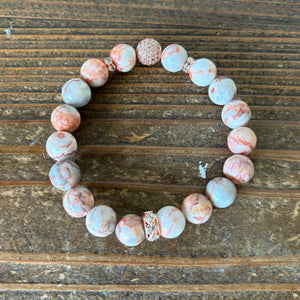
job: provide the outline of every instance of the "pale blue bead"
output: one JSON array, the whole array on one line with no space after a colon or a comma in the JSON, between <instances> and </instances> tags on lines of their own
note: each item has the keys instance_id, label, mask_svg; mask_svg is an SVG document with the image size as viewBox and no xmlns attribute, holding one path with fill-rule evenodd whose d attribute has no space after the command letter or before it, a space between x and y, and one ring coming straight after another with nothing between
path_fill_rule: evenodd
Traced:
<instances>
[{"instance_id":1,"label":"pale blue bead","mask_svg":"<svg viewBox=\"0 0 300 300\"><path fill-rule=\"evenodd\" d=\"M206 194L212 202L215 207L220 208L225 208L229 206L235 201L237 194L236 188L234 184L228 179L224 177L216 177L209 182L206 187Z\"/></svg>"},{"instance_id":2,"label":"pale blue bead","mask_svg":"<svg viewBox=\"0 0 300 300\"><path fill-rule=\"evenodd\" d=\"M197 59L191 66L188 71L190 78L195 85L199 86L204 87L208 85L213 81L216 76L216 72L217 72L216 68L213 62L208 59L204 58L200 59Z\"/></svg>"},{"instance_id":3,"label":"pale blue bead","mask_svg":"<svg viewBox=\"0 0 300 300\"><path fill-rule=\"evenodd\" d=\"M167 71L172 72L177 72L182 70L185 63L188 57L188 55L185 49L180 45L174 44L170 44L172 45L167 46L162 53L161 57L161 61L163 66Z\"/></svg>"},{"instance_id":4,"label":"pale blue bead","mask_svg":"<svg viewBox=\"0 0 300 300\"><path fill-rule=\"evenodd\" d=\"M179 209L173 206L166 206L162 208L157 212L157 216L160 226L161 232L161 236L172 239L178 237L183 231L185 227L186 223L184 215Z\"/></svg>"},{"instance_id":5,"label":"pale blue bead","mask_svg":"<svg viewBox=\"0 0 300 300\"><path fill-rule=\"evenodd\" d=\"M86 226L89 232L94 235L98 237L105 237L113 233L115 229L117 221L117 216L115 212L111 207L104 205L99 205L90 210L86 218Z\"/></svg>"},{"instance_id":6,"label":"pale blue bead","mask_svg":"<svg viewBox=\"0 0 300 300\"><path fill-rule=\"evenodd\" d=\"M225 105L228 103L235 97L237 90L236 86L233 80L229 78L216 78L210 85L208 91L209 97L211 101L218 105Z\"/></svg>"},{"instance_id":7,"label":"pale blue bead","mask_svg":"<svg viewBox=\"0 0 300 300\"><path fill-rule=\"evenodd\" d=\"M88 104L91 98L91 90L88 84L84 81L78 78L73 78L65 83L62 89L62 95L64 102L75 107L82 107Z\"/></svg>"}]
</instances>

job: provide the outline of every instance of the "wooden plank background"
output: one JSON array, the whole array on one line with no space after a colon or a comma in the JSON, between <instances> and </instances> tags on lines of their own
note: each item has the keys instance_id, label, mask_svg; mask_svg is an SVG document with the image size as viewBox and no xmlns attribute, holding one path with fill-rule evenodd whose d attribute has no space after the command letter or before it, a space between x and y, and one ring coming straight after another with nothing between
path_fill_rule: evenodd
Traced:
<instances>
[{"instance_id":1,"label":"wooden plank background","mask_svg":"<svg viewBox=\"0 0 300 300\"><path fill-rule=\"evenodd\" d=\"M299 1L236 0L126 1L82 1L0 0L0 204L1 208L0 257L0 299L300 299L300 255L299 130L300 8ZM52 109L62 103L60 91L65 81L78 76L81 64L88 58L108 56L111 48L120 43L127 43L135 47L140 40L152 36L164 46L178 42L195 58L207 57L215 62L219 75L230 76L237 84L239 97L251 106L253 116L249 126L255 130L258 138L257 149L249 156L255 164L255 176L251 182L238 188L238 199L229 209L215 209L212 218L200 227L188 223L183 234L176 240L161 239L154 243L145 242L134 248L123 247L113 235L104 239L94 237L87 233L84 219L73 219L64 212L61 201L62 194L50 185L47 175L53 162L45 153L45 140L54 131L49 120ZM105 203L116 209L119 218L128 213L140 214L146 210L156 210L166 205L180 206L184 197L193 192L204 192L206 183L213 177L222 175L222 165L230 153L226 146L226 137L229 131L220 120L221 108L211 104L205 88L195 87L185 73L169 74L159 64L150 68L138 64L129 74L113 74L105 86L94 90L92 102L81 110L83 122L75 136L79 144L76 160L82 171L82 184L92 189L96 204ZM199 176L199 162L208 163L207 180Z\"/></svg>"}]
</instances>

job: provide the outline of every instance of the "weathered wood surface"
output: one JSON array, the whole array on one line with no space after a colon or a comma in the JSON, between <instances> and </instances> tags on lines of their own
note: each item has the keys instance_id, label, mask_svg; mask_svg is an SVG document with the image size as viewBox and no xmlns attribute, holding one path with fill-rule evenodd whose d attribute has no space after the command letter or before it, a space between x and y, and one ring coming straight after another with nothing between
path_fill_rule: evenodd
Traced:
<instances>
[{"instance_id":1,"label":"weathered wood surface","mask_svg":"<svg viewBox=\"0 0 300 300\"><path fill-rule=\"evenodd\" d=\"M298 299L300 295L300 196L299 189L300 139L299 54L300 6L298 1L220 1L109 1L35 1L5 0L0 3L0 162L0 250L0 299L256 299ZM67 216L61 205L62 194L49 184L48 173L53 162L45 153L45 141L53 131L49 119L52 109L61 103L60 90L64 82L78 75L81 64L88 58L108 56L111 48L121 42L134 46L145 37L155 37L164 47L171 43L181 43L194 58L208 57L216 63L219 75L229 76L237 82L239 98L251 105L253 117L249 125L258 135L257 149L249 156L255 164L255 176L251 182L239 188L236 203L228 209L215 209L212 218L200 227L188 223L183 234L176 240L162 239L154 243L145 242L135 248L124 248L113 235L104 239L96 238L87 233L83 219L73 219ZM138 65L129 74L113 74L105 86L93 91L93 100L86 108L80 109L83 121L75 136L79 144L76 160L82 171L82 184L92 190L97 204L104 203L112 206L120 216L129 213L141 214L145 210L156 210L165 205L180 206L184 197L193 192L204 192L206 183L213 177L222 175L222 165L230 153L226 146L226 137L229 131L220 120L221 107L213 106L207 95L207 88L195 87L185 74L169 74L159 65L149 68ZM199 178L199 162L208 163L207 179Z\"/></svg>"}]
</instances>

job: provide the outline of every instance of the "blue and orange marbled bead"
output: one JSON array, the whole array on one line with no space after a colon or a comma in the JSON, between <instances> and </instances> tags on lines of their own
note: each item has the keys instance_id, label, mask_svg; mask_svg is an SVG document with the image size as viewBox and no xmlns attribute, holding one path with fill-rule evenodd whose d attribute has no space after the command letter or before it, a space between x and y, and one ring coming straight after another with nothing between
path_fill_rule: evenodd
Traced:
<instances>
[{"instance_id":1,"label":"blue and orange marbled bead","mask_svg":"<svg viewBox=\"0 0 300 300\"><path fill-rule=\"evenodd\" d=\"M77 144L76 140L73 135L67 132L66 132L59 131L54 133L47 139L46 146L46 150L49 156L54 159L58 161L60 161L65 160L70 158L74 155L77 150Z\"/></svg>"},{"instance_id":2,"label":"blue and orange marbled bead","mask_svg":"<svg viewBox=\"0 0 300 300\"><path fill-rule=\"evenodd\" d=\"M95 207L89 211L86 217L86 226L89 232L95 236L100 237L105 237L113 233L115 230L116 225L117 221L117 216L114 210L110 207L106 205L100 205Z\"/></svg>"},{"instance_id":3,"label":"blue and orange marbled bead","mask_svg":"<svg viewBox=\"0 0 300 300\"><path fill-rule=\"evenodd\" d=\"M123 217L119 222L116 227L115 233L119 241L123 244L131 247L136 246L143 242L145 238L145 234L143 224L142 218L141 217L134 214L128 214Z\"/></svg>"},{"instance_id":4,"label":"blue and orange marbled bead","mask_svg":"<svg viewBox=\"0 0 300 300\"><path fill-rule=\"evenodd\" d=\"M162 236L169 239L175 238L179 236L184 230L186 223L185 218L182 212L177 208L173 206L166 206L162 208L157 212L157 217L159 222L161 235Z\"/></svg>"},{"instance_id":5,"label":"blue and orange marbled bead","mask_svg":"<svg viewBox=\"0 0 300 300\"><path fill-rule=\"evenodd\" d=\"M206 187L206 194L212 202L215 207L220 208L225 208L231 205L235 200L237 195L237 191L235 185L228 179L224 177L217 177L211 180L210 180Z\"/></svg>"},{"instance_id":6,"label":"blue and orange marbled bead","mask_svg":"<svg viewBox=\"0 0 300 300\"><path fill-rule=\"evenodd\" d=\"M184 215L188 221L194 224L201 224L206 222L210 217L212 213L212 205L211 201L204 195L195 193L190 195L185 198L182 204L182 211Z\"/></svg>"},{"instance_id":7,"label":"blue and orange marbled bead","mask_svg":"<svg viewBox=\"0 0 300 300\"><path fill-rule=\"evenodd\" d=\"M67 160L63 160L65 161L60 161L54 164L51 168L49 173L49 177L51 182L54 187L58 189L63 191L67 191L72 188L75 187L80 180L81 178L80 168L79 167L75 162Z\"/></svg>"},{"instance_id":8,"label":"blue and orange marbled bead","mask_svg":"<svg viewBox=\"0 0 300 300\"><path fill-rule=\"evenodd\" d=\"M90 102L92 93L90 88L88 84L83 80L79 78L73 78L68 81L63 85L61 94L64 102L67 104L71 105L78 108L86 105Z\"/></svg>"},{"instance_id":9,"label":"blue and orange marbled bead","mask_svg":"<svg viewBox=\"0 0 300 300\"><path fill-rule=\"evenodd\" d=\"M83 217L87 215L89 211L93 208L94 204L94 198L90 190L84 187L80 186L76 186L68 191L64 196L63 199L63 205L66 212L71 216L77 218Z\"/></svg>"}]
</instances>

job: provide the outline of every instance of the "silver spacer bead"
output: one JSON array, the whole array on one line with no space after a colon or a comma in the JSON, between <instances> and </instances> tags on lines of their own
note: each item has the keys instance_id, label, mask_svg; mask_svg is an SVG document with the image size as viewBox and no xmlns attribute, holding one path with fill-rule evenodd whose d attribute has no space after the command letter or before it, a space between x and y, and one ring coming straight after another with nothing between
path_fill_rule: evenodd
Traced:
<instances>
[{"instance_id":1,"label":"silver spacer bead","mask_svg":"<svg viewBox=\"0 0 300 300\"><path fill-rule=\"evenodd\" d=\"M114 72L116 71L116 67L113 62L111 58L109 57L107 57L103 59L103 61L106 65L109 71L110 72Z\"/></svg>"},{"instance_id":2,"label":"silver spacer bead","mask_svg":"<svg viewBox=\"0 0 300 300\"><path fill-rule=\"evenodd\" d=\"M160 236L160 228L157 216L153 211L147 211L143 213L143 222L145 233L146 239L149 241L153 241L157 240Z\"/></svg>"},{"instance_id":3,"label":"silver spacer bead","mask_svg":"<svg viewBox=\"0 0 300 300\"><path fill-rule=\"evenodd\" d=\"M185 63L182 70L183 72L188 73L189 69L191 66L195 61L196 60L192 57L188 57L188 58Z\"/></svg>"}]
</instances>

